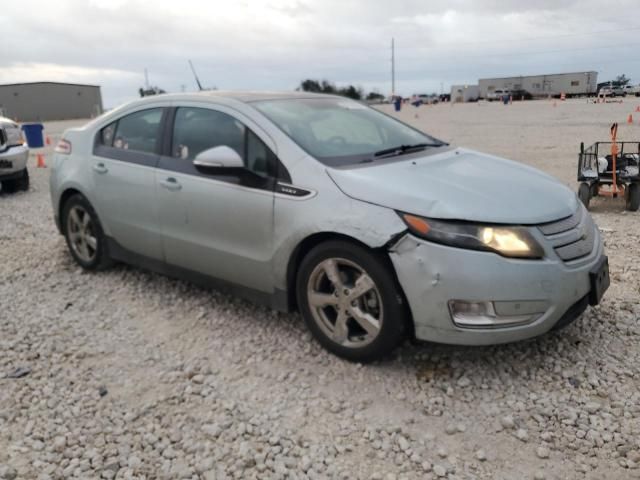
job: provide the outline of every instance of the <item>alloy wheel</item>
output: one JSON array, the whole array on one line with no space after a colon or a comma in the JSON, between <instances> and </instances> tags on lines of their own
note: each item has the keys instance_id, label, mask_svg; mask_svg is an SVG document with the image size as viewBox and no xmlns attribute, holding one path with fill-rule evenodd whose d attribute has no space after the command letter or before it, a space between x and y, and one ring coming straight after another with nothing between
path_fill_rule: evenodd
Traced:
<instances>
[{"instance_id":1,"label":"alloy wheel","mask_svg":"<svg viewBox=\"0 0 640 480\"><path fill-rule=\"evenodd\" d=\"M93 261L97 253L97 238L95 234L91 217L85 208L79 205L74 205L69 211L67 219L67 233L71 247L80 260L89 263Z\"/></svg>"},{"instance_id":2,"label":"alloy wheel","mask_svg":"<svg viewBox=\"0 0 640 480\"><path fill-rule=\"evenodd\" d=\"M319 263L311 273L307 287L307 296L309 308L316 323L328 337L338 344L347 347L362 347L371 343L377 338L382 326L384 315L383 306L380 293L371 276L361 267L352 261L341 258L328 258Z\"/></svg>"}]
</instances>

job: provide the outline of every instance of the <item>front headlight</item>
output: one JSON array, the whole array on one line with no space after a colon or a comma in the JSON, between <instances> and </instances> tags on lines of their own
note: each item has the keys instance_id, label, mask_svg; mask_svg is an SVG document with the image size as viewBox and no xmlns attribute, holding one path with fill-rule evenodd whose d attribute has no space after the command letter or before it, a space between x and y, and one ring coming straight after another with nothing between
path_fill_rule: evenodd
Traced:
<instances>
[{"instance_id":1,"label":"front headlight","mask_svg":"<svg viewBox=\"0 0 640 480\"><path fill-rule=\"evenodd\" d=\"M446 221L429 219L405 213L399 213L411 232L415 235L433 242L461 248L491 251L507 257L518 258L542 258L545 252L528 230L523 227L514 227L495 225L481 225L459 221Z\"/></svg>"}]
</instances>

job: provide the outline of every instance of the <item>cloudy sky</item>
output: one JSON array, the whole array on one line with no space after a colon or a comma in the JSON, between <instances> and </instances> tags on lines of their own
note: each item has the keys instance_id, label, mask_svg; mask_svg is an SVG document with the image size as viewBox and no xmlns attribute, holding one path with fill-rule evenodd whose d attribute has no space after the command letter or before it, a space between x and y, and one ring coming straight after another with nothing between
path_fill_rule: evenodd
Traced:
<instances>
[{"instance_id":1,"label":"cloudy sky","mask_svg":"<svg viewBox=\"0 0 640 480\"><path fill-rule=\"evenodd\" d=\"M477 83L477 78L589 70L599 71L599 82L623 73L640 84L638 0L417 0L153 0L23 0L3 3L0 13L0 84L41 80L101 84L105 106L109 108L136 97L138 88L144 85L144 69L148 68L150 83L169 91L194 90L196 86L187 61L191 58L204 86L228 89L293 89L305 78L325 78L340 84L351 83L390 94L390 40L396 38L396 90L403 94L448 91L451 84Z\"/></svg>"}]
</instances>

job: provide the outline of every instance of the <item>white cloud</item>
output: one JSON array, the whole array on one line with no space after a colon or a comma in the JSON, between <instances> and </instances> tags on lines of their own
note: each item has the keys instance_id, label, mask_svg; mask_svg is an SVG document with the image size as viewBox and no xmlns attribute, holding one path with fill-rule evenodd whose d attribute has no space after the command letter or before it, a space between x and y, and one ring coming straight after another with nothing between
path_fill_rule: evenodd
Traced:
<instances>
[{"instance_id":1,"label":"white cloud","mask_svg":"<svg viewBox=\"0 0 640 480\"><path fill-rule=\"evenodd\" d=\"M387 92L390 88L389 40L395 36L398 88L403 93L440 90L440 83L474 83L479 77L571 70L598 70L605 79L621 72L640 82L640 66L628 61L638 48L634 41L640 32L630 17L618 12L633 12L638 0L620 0L614 8L603 9L601 0L542 0L527 3L517 0L393 0L234 0L89 0L26 0L4 4L0 24L3 40L0 76L2 82L45 80L100 83L108 107L135 96L143 81L143 70L148 67L151 83L171 91L196 88L186 60L192 59L204 84L221 88L292 89L304 78L327 78L333 81L354 83ZM614 52L593 48L609 44L621 45Z\"/></svg>"},{"instance_id":2,"label":"white cloud","mask_svg":"<svg viewBox=\"0 0 640 480\"><path fill-rule=\"evenodd\" d=\"M17 62L0 70L0 82L5 83L14 83L19 81L28 82L44 81L67 82L74 78L73 83L93 83L98 84L105 80L123 79L136 77L135 73L122 70L105 68L89 68L81 66L73 66L61 65L53 63L27 63Z\"/></svg>"}]
</instances>

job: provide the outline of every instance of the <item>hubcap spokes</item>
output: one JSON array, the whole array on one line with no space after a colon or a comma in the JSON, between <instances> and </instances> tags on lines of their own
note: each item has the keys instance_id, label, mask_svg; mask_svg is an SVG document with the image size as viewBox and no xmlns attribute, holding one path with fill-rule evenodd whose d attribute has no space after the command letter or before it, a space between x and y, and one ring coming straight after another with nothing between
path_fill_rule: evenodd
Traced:
<instances>
[{"instance_id":1,"label":"hubcap spokes","mask_svg":"<svg viewBox=\"0 0 640 480\"><path fill-rule=\"evenodd\" d=\"M68 216L67 227L68 234L71 246L73 250L80 259L86 262L91 262L95 257L97 249L97 239L93 231L93 227L90 215L85 209L80 206L75 206L71 208Z\"/></svg>"},{"instance_id":2,"label":"hubcap spokes","mask_svg":"<svg viewBox=\"0 0 640 480\"><path fill-rule=\"evenodd\" d=\"M318 264L310 276L307 292L308 300L311 312L317 324L333 341L344 346L363 346L372 342L378 335L382 325L383 311L380 294L373 280L360 266L349 260L337 258L330 258Z\"/></svg>"}]
</instances>

